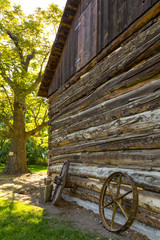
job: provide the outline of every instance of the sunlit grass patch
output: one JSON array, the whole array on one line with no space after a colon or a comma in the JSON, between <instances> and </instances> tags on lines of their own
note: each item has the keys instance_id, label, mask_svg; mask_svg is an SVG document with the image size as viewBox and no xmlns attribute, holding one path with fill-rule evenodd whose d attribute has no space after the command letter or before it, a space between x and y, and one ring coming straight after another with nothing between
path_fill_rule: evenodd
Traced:
<instances>
[{"instance_id":1,"label":"sunlit grass patch","mask_svg":"<svg viewBox=\"0 0 160 240\"><path fill-rule=\"evenodd\" d=\"M85 233L79 230L72 227L70 222L63 222L56 219L48 219L46 215L46 211L38 207L29 204L25 204L21 202L16 202L5 200L1 198L0 201L0 239L3 240L43 240L41 239L50 240L90 240L98 238L89 233Z\"/></svg>"},{"instance_id":2,"label":"sunlit grass patch","mask_svg":"<svg viewBox=\"0 0 160 240\"><path fill-rule=\"evenodd\" d=\"M42 172L47 171L47 166L39 165L29 165L28 167L31 172Z\"/></svg>"},{"instance_id":3,"label":"sunlit grass patch","mask_svg":"<svg viewBox=\"0 0 160 240\"><path fill-rule=\"evenodd\" d=\"M31 239L29 240L36 239L40 239L36 237L37 233L39 234L39 232L43 226L43 224L45 228L47 223L46 220L42 218L43 216L43 209L30 205L25 204L20 202L14 202L6 200L0 200L0 239L7 240L12 240ZM44 235L40 234L43 239Z\"/></svg>"},{"instance_id":4,"label":"sunlit grass patch","mask_svg":"<svg viewBox=\"0 0 160 240\"><path fill-rule=\"evenodd\" d=\"M4 163L3 165L2 163L0 166L0 172L2 172L5 167Z\"/></svg>"},{"instance_id":5,"label":"sunlit grass patch","mask_svg":"<svg viewBox=\"0 0 160 240\"><path fill-rule=\"evenodd\" d=\"M31 172L43 172L47 171L47 166L41 165L29 165L28 168ZM5 164L2 164L0 167L0 172L2 172L5 167Z\"/></svg>"}]
</instances>

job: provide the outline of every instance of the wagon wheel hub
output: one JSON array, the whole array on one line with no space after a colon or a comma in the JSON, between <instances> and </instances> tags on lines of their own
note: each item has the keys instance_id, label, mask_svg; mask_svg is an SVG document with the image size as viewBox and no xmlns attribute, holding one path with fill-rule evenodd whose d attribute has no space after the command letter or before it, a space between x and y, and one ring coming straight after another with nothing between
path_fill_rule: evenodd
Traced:
<instances>
[{"instance_id":1,"label":"wagon wheel hub","mask_svg":"<svg viewBox=\"0 0 160 240\"><path fill-rule=\"evenodd\" d=\"M54 180L54 183L58 185L61 185L63 181L63 180L62 176L56 176Z\"/></svg>"}]
</instances>

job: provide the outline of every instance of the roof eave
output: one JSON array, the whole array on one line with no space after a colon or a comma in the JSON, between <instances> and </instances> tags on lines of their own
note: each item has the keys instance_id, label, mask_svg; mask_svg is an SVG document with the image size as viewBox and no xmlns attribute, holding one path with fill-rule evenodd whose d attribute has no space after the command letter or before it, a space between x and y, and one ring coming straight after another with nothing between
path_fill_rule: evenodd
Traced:
<instances>
[{"instance_id":1,"label":"roof eave","mask_svg":"<svg viewBox=\"0 0 160 240\"><path fill-rule=\"evenodd\" d=\"M60 59L66 42L72 23L72 22L77 11L80 0L67 0L67 2L64 11L55 40L52 47L48 61L43 75L42 78L41 84L38 92L38 96L47 97L48 97L48 89L53 78L53 76L58 65Z\"/></svg>"}]
</instances>

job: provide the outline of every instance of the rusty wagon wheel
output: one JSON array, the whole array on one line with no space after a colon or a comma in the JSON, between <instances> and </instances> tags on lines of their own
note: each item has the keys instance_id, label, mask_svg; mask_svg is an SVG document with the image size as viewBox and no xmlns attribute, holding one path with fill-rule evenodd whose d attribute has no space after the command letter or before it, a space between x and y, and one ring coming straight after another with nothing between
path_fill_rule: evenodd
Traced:
<instances>
[{"instance_id":1,"label":"rusty wagon wheel","mask_svg":"<svg viewBox=\"0 0 160 240\"><path fill-rule=\"evenodd\" d=\"M110 231L113 232L118 233L122 232L126 230L130 227L134 220L135 219L138 208L138 192L134 181L129 175L119 172L118 172L111 174L105 181L101 190L99 204L99 210L103 225ZM126 218L122 222L122 218L120 218L120 221L122 225L117 224L116 221L118 217L123 215ZM111 220L108 219L109 215L109 211L111 216ZM121 213L122 215L118 215Z\"/></svg>"},{"instance_id":2,"label":"rusty wagon wheel","mask_svg":"<svg viewBox=\"0 0 160 240\"><path fill-rule=\"evenodd\" d=\"M60 175L55 177L55 181L53 181L57 184L55 190L53 194L52 201L54 205L57 205L59 200L60 200L63 189L64 189L67 182L68 175L69 165L69 160L66 160L62 167L60 174Z\"/></svg>"}]
</instances>

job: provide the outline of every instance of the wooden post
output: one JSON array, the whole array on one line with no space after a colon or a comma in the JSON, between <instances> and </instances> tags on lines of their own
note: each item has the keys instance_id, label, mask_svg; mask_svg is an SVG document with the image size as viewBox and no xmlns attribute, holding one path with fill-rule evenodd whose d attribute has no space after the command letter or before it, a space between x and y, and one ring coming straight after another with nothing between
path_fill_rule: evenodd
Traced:
<instances>
[{"instance_id":1,"label":"wooden post","mask_svg":"<svg viewBox=\"0 0 160 240\"><path fill-rule=\"evenodd\" d=\"M53 187L53 185L51 181L51 178L45 178L44 181L45 185L44 196L44 202L49 202L51 200L51 196Z\"/></svg>"}]
</instances>

